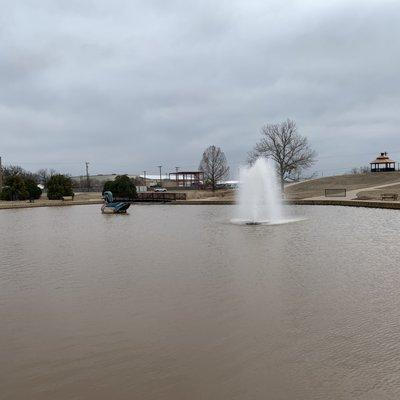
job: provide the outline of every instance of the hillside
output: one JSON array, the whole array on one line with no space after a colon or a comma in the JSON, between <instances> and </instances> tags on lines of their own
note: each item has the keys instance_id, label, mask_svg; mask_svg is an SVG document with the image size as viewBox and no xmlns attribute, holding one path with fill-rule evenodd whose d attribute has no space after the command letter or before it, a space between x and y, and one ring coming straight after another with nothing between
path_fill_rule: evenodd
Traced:
<instances>
[{"instance_id":1,"label":"hillside","mask_svg":"<svg viewBox=\"0 0 400 400\"><path fill-rule=\"evenodd\" d=\"M382 195L388 193L392 194L396 194L400 196L400 184L396 184L394 185L386 186L386 187L378 189L364 190L358 193L357 194L357 198L361 199L376 200L380 200Z\"/></svg>"},{"instance_id":2,"label":"hillside","mask_svg":"<svg viewBox=\"0 0 400 400\"><path fill-rule=\"evenodd\" d=\"M399 170L394 172L358 174L341 175L326 177L307 181L291 185L285 188L285 194L288 199L300 199L320 196L324 196L324 189L335 188L344 188L348 191L368 188L372 188L376 186L393 183L394 185L400 183L400 174ZM388 192L387 188L384 192Z\"/></svg>"}]
</instances>

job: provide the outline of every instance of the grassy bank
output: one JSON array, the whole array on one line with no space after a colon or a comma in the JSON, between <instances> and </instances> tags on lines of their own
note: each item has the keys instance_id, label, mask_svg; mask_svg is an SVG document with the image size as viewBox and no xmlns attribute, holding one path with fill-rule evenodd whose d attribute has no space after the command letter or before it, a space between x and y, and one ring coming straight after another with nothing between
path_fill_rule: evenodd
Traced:
<instances>
[{"instance_id":1,"label":"grassy bank","mask_svg":"<svg viewBox=\"0 0 400 400\"><path fill-rule=\"evenodd\" d=\"M362 189L391 183L395 184L400 182L400 174L399 170L394 172L376 173L342 175L334 176L311 180L292 185L285 188L285 194L288 199L301 199L320 196L324 196L324 190L334 188L344 188L348 191ZM385 190L385 194L389 191Z\"/></svg>"},{"instance_id":2,"label":"grassy bank","mask_svg":"<svg viewBox=\"0 0 400 400\"><path fill-rule=\"evenodd\" d=\"M77 200L71 201L49 200L38 200L32 203L23 201L16 201L0 202L0 209L9 209L30 208L41 207L66 206L83 205L102 204L102 201L98 200Z\"/></svg>"},{"instance_id":3,"label":"grassy bank","mask_svg":"<svg viewBox=\"0 0 400 400\"><path fill-rule=\"evenodd\" d=\"M79 205L94 204L101 204L102 202L101 193L95 192L90 192L86 193L76 193L73 201L71 200L61 201L63 200L49 200L43 195L41 199L35 200L32 204L28 201L0 201L0 209L6 209L29 208L40 207L63 206Z\"/></svg>"}]
</instances>

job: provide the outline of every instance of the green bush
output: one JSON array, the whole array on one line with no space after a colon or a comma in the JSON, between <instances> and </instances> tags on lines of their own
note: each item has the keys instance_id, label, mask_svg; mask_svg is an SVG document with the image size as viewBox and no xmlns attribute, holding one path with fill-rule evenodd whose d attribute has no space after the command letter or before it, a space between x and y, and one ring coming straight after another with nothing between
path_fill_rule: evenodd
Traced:
<instances>
[{"instance_id":1,"label":"green bush","mask_svg":"<svg viewBox=\"0 0 400 400\"><path fill-rule=\"evenodd\" d=\"M2 200L12 201L17 200L25 200L29 198L29 193L26 187L24 179L20 176L16 175L7 177L4 183L0 196Z\"/></svg>"},{"instance_id":2,"label":"green bush","mask_svg":"<svg viewBox=\"0 0 400 400\"><path fill-rule=\"evenodd\" d=\"M121 198L134 199L136 196L136 187L132 178L130 178L126 175L121 175L116 177L114 181L105 181L103 188L103 193L106 191L111 191L114 197Z\"/></svg>"},{"instance_id":3,"label":"green bush","mask_svg":"<svg viewBox=\"0 0 400 400\"><path fill-rule=\"evenodd\" d=\"M104 183L103 190L103 194L106 190L107 191L113 192L114 186L114 181L107 181Z\"/></svg>"},{"instance_id":4,"label":"green bush","mask_svg":"<svg viewBox=\"0 0 400 400\"><path fill-rule=\"evenodd\" d=\"M61 200L65 196L72 196L73 194L72 185L72 181L70 177L60 174L55 175L51 176L47 183L47 193L48 199L53 200Z\"/></svg>"},{"instance_id":5,"label":"green bush","mask_svg":"<svg viewBox=\"0 0 400 400\"><path fill-rule=\"evenodd\" d=\"M28 195L29 199L38 199L40 198L42 194L42 190L37 186L37 182L32 178L26 178L25 181L25 186L28 192Z\"/></svg>"},{"instance_id":6,"label":"green bush","mask_svg":"<svg viewBox=\"0 0 400 400\"><path fill-rule=\"evenodd\" d=\"M42 191L37 185L37 176L25 170L19 166L15 166L11 165L3 169L5 179L3 189L0 188L0 198L7 201L18 200L36 199L40 198Z\"/></svg>"}]
</instances>

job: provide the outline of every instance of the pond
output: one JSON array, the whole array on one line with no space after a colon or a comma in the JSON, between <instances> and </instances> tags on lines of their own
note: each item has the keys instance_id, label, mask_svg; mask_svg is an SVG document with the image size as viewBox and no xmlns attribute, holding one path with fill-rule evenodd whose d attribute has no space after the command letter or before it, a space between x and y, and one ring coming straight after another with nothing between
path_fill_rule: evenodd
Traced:
<instances>
[{"instance_id":1,"label":"pond","mask_svg":"<svg viewBox=\"0 0 400 400\"><path fill-rule=\"evenodd\" d=\"M291 213L307 219L295 223L272 226L242 226L229 223L233 213L233 206L138 205L130 207L130 215L101 215L99 206L81 206L0 211L0 357L1 399L172 399L264 399L283 400L400 398L400 272L399 239L400 215L397 211L335 207L291 207Z\"/></svg>"}]
</instances>

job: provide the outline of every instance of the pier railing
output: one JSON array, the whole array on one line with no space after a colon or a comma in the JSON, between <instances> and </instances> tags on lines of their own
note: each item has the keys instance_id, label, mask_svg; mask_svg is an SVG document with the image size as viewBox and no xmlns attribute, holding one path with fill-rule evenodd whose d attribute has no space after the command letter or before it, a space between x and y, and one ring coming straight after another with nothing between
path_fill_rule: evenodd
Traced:
<instances>
[{"instance_id":1,"label":"pier railing","mask_svg":"<svg viewBox=\"0 0 400 400\"><path fill-rule=\"evenodd\" d=\"M158 192L138 192L136 198L132 199L120 198L116 198L115 201L121 201L134 203L137 202L160 202L164 203L179 200L186 200L186 193Z\"/></svg>"}]
</instances>

